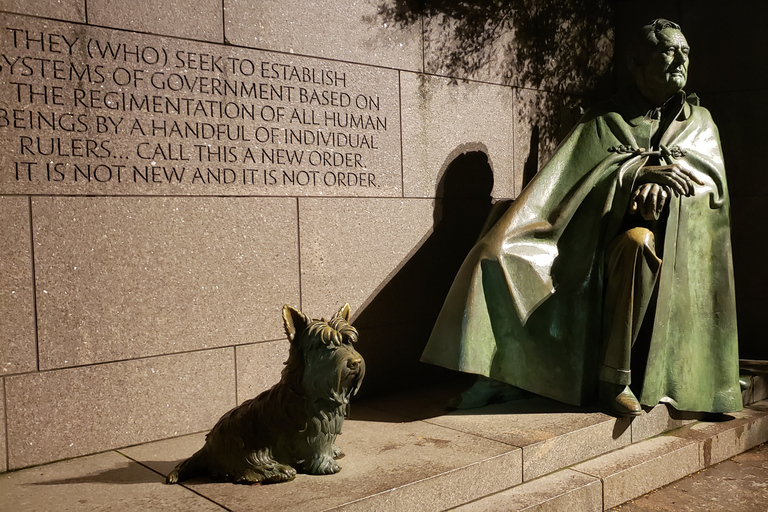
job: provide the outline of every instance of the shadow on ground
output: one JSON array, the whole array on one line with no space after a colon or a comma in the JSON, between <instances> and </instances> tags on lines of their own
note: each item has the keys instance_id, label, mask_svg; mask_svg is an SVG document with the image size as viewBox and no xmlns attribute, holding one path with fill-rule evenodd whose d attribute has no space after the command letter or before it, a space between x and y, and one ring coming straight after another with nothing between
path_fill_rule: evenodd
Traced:
<instances>
[{"instance_id":1,"label":"shadow on ground","mask_svg":"<svg viewBox=\"0 0 768 512\"><path fill-rule=\"evenodd\" d=\"M79 476L31 483L27 485L40 486L66 485L90 483L117 484L125 484L160 483L165 481L165 476L157 473L146 466L135 462L128 462L123 466ZM174 467L179 461L159 462L157 464L166 464Z\"/></svg>"}]
</instances>

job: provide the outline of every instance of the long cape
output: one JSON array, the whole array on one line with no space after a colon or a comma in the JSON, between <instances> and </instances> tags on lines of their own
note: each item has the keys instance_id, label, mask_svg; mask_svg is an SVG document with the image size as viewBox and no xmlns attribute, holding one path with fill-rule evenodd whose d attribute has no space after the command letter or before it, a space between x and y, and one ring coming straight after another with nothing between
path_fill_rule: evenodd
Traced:
<instances>
[{"instance_id":1,"label":"long cape","mask_svg":"<svg viewBox=\"0 0 768 512\"><path fill-rule=\"evenodd\" d=\"M640 148L649 148L654 121L643 104L628 93L603 104L585 116L513 204L483 236L469 254L453 282L421 360L464 372L484 375L566 403L581 404L594 399L600 345L605 247L621 230L638 170L649 158ZM671 197L663 233L662 265L651 341L640 400L645 406L667 401L680 410L718 412L739 411L742 406L739 386L736 317L730 237L730 209L718 131L706 109L686 103L659 141L663 162L676 162L694 170L705 185L696 185L694 197Z\"/></svg>"}]
</instances>

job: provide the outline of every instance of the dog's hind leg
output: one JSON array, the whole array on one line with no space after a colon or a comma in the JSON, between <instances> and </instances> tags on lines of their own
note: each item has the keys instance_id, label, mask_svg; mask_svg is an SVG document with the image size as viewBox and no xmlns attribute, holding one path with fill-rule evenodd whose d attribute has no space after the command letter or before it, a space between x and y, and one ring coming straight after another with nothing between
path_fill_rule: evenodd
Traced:
<instances>
[{"instance_id":1,"label":"dog's hind leg","mask_svg":"<svg viewBox=\"0 0 768 512\"><path fill-rule=\"evenodd\" d=\"M175 484L188 479L198 476L202 476L207 474L208 458L204 447L187 459L178 464L171 473L166 477L166 484Z\"/></svg>"}]
</instances>

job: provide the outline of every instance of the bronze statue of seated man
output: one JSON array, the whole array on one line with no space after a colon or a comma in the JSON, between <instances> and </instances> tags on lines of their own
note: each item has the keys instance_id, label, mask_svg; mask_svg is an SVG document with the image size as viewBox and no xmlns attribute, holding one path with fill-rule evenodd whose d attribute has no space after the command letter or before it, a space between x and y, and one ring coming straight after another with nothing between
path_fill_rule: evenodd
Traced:
<instances>
[{"instance_id":1,"label":"bronze statue of seated man","mask_svg":"<svg viewBox=\"0 0 768 512\"><path fill-rule=\"evenodd\" d=\"M730 238L730 206L718 131L708 111L698 105L698 97L685 94L690 50L678 24L660 18L643 26L627 58L635 84L589 111L567 137L551 159L470 252L454 281L421 360L482 377L454 405L464 408L481 406L494 400L516 398L524 390L576 405L592 402L596 395L616 415L635 415L663 401L679 410L722 413L742 409L739 381L735 299Z\"/></svg>"}]
</instances>

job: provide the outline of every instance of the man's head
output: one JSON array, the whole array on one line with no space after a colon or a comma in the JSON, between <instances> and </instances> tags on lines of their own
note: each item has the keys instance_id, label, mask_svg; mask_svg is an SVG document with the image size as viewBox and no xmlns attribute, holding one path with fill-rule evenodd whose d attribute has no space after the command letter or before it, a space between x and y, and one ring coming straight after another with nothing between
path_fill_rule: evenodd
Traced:
<instances>
[{"instance_id":1,"label":"man's head","mask_svg":"<svg viewBox=\"0 0 768 512\"><path fill-rule=\"evenodd\" d=\"M670 21L662 19L657 19L642 27L636 37L629 54L628 61L629 68L641 93L658 106L684 88L687 80L689 57L689 47L679 25Z\"/></svg>"}]
</instances>

